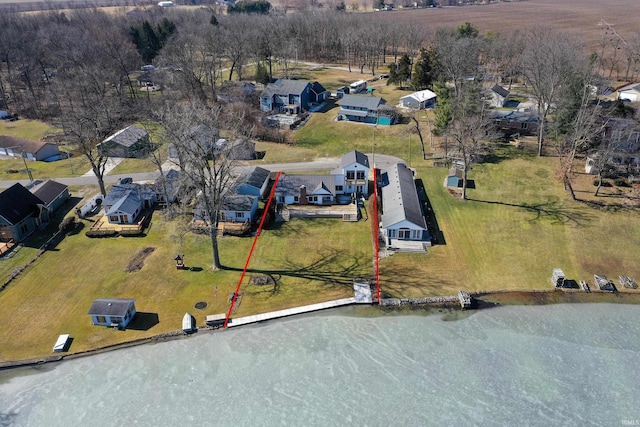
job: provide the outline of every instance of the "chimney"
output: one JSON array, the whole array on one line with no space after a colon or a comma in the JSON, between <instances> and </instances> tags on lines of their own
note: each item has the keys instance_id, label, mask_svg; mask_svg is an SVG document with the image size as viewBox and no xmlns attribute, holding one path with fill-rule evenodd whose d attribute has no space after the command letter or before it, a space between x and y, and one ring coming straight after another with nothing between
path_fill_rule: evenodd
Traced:
<instances>
[{"instance_id":1,"label":"chimney","mask_svg":"<svg viewBox=\"0 0 640 427\"><path fill-rule=\"evenodd\" d=\"M299 204L302 205L307 205L308 203L306 188L304 185L301 185L299 191Z\"/></svg>"}]
</instances>

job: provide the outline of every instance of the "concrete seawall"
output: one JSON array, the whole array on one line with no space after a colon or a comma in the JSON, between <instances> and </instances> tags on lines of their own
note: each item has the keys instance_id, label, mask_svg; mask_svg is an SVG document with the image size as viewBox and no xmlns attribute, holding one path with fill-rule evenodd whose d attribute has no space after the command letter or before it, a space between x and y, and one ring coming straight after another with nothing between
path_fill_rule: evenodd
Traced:
<instances>
[{"instance_id":1,"label":"concrete seawall","mask_svg":"<svg viewBox=\"0 0 640 427\"><path fill-rule=\"evenodd\" d=\"M432 305L444 306L448 307L452 306L459 307L460 304L457 296L443 296L441 297L406 298L389 298L381 299L379 305L383 307L394 307L409 306Z\"/></svg>"}]
</instances>

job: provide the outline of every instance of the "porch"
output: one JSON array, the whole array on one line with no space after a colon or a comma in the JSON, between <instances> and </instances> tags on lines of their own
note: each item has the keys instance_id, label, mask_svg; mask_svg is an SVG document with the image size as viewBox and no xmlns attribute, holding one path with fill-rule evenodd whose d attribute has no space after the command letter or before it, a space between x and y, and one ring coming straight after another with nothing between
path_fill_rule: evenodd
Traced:
<instances>
[{"instance_id":1,"label":"porch","mask_svg":"<svg viewBox=\"0 0 640 427\"><path fill-rule=\"evenodd\" d=\"M389 239L389 242L386 249L397 252L416 252L427 253L427 247L430 246L430 242L425 241L407 240L393 239Z\"/></svg>"}]
</instances>

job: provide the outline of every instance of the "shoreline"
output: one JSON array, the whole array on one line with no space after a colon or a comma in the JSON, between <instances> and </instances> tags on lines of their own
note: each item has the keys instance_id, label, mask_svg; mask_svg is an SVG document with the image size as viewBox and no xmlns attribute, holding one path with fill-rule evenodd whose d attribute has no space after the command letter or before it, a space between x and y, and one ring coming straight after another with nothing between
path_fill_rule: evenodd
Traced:
<instances>
[{"instance_id":1,"label":"shoreline","mask_svg":"<svg viewBox=\"0 0 640 427\"><path fill-rule=\"evenodd\" d=\"M368 305L387 311L393 311L406 308L424 309L431 308L445 308L460 311L467 311L482 310L504 305L538 305L561 304L587 304L600 303L640 305L640 292L627 291L617 292L594 291L588 293L581 290L565 289L551 289L549 290L521 290L517 291L509 290L483 291L470 294L474 302L471 309L462 310L456 297L432 297L433 301L424 303L425 298L402 298L403 304L381 306L374 304ZM201 327L196 334L186 334L181 330L164 333L153 336L70 354L59 354L48 356L0 362L0 371L16 369L26 367L42 366L63 361L76 359L142 345L189 338L204 333L218 332L222 328L206 327ZM363 306L363 304L351 304L356 305Z\"/></svg>"}]
</instances>

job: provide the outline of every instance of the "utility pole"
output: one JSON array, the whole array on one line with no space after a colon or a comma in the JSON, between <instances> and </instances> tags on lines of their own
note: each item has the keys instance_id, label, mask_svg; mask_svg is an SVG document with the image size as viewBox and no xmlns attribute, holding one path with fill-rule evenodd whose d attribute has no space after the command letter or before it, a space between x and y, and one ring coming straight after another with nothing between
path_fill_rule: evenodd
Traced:
<instances>
[{"instance_id":1,"label":"utility pole","mask_svg":"<svg viewBox=\"0 0 640 427\"><path fill-rule=\"evenodd\" d=\"M32 174L28 166L27 166L25 154L23 153L21 153L21 156L23 160L30 182L33 182L33 179Z\"/></svg>"}]
</instances>

